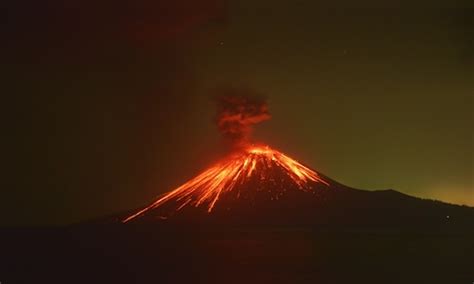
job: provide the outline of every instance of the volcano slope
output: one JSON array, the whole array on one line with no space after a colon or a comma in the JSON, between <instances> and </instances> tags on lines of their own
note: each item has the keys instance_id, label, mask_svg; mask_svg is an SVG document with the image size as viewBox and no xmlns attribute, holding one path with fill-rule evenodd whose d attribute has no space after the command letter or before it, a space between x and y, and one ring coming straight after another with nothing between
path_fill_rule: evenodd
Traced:
<instances>
[{"instance_id":1,"label":"volcano slope","mask_svg":"<svg viewBox=\"0 0 474 284\"><path fill-rule=\"evenodd\" d=\"M176 189L161 196L151 204L143 208L107 219L107 222L154 224L167 224L181 226L197 225L202 226L250 226L321 227L346 228L408 229L459 230L467 229L472 225L473 215L472 208L447 204L441 202L416 198L392 190L368 191L354 189L341 184L315 171L280 152L265 146L253 146L218 163Z\"/></svg>"}]
</instances>

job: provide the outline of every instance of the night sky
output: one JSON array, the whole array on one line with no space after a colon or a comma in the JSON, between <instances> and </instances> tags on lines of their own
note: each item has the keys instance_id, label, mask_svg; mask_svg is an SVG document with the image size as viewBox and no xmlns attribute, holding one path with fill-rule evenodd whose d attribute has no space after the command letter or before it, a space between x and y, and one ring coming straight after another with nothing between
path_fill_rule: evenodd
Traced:
<instances>
[{"instance_id":1,"label":"night sky","mask_svg":"<svg viewBox=\"0 0 474 284\"><path fill-rule=\"evenodd\" d=\"M0 195L1 225L66 224L143 206L158 195L186 181L227 152L214 123L215 109L213 98L220 88L247 88L268 98L272 119L256 127L254 138L284 152L337 181L352 187L370 190L391 188L414 196L473 206L473 111L474 5L471 0L413 1L315 1L238 0L226 2L209 0L155 1L85 1L28 1L3 3L1 57L3 133L3 175Z\"/></svg>"}]
</instances>

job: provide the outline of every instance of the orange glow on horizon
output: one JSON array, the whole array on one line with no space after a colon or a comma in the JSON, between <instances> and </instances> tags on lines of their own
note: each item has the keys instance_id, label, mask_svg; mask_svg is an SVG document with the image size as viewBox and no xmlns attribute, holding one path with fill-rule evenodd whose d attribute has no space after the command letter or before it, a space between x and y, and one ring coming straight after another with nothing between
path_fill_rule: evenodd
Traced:
<instances>
[{"instance_id":1,"label":"orange glow on horizon","mask_svg":"<svg viewBox=\"0 0 474 284\"><path fill-rule=\"evenodd\" d=\"M150 205L125 219L121 222L125 223L141 215L147 211L163 204L168 201L173 200L181 202L180 206L175 210L179 210L186 206L206 206L209 213L211 212L222 194L233 190L237 184L241 184L256 174L259 167L265 166L269 167L273 164L281 167L284 171L300 189L303 189L305 184L309 182L319 182L329 186L327 182L321 179L316 172L308 168L291 158L278 151L272 149L267 146L252 146L239 153L209 168L197 176L175 189L163 195ZM264 179L264 175L260 175L260 179Z\"/></svg>"}]
</instances>

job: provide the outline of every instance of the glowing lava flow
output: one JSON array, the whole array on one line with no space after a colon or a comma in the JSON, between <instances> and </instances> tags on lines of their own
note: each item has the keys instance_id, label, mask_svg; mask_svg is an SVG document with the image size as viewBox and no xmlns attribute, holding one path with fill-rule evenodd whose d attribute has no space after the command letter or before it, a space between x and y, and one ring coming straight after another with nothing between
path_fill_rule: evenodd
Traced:
<instances>
[{"instance_id":1,"label":"glowing lava flow","mask_svg":"<svg viewBox=\"0 0 474 284\"><path fill-rule=\"evenodd\" d=\"M241 184L256 175L257 167L263 166L270 167L274 165L281 167L284 171L299 188L303 190L309 181L318 182L328 185L330 185L320 178L316 172L304 166L295 160L281 153L266 146L254 146L249 148L244 152L218 164L206 170L202 173L174 190L165 194L149 206L130 216L123 220L124 223L141 215L147 211L163 204L168 201L173 200L180 202L180 204L177 208L178 211L185 206L207 206L207 211L211 212L222 194L233 190L237 184ZM260 173L260 178L265 180L265 176Z\"/></svg>"}]
</instances>

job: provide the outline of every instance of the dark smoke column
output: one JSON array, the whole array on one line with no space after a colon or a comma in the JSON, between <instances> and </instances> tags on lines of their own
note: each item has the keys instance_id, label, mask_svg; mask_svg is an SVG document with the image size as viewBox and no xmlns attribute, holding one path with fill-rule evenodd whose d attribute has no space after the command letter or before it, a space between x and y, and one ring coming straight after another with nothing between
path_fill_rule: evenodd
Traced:
<instances>
[{"instance_id":1,"label":"dark smoke column","mask_svg":"<svg viewBox=\"0 0 474 284\"><path fill-rule=\"evenodd\" d=\"M220 132L221 132L225 139L232 143L233 147L239 147L247 145L250 141L250 136L254 125L271 118L266 100L250 91L243 89L228 89L224 90L221 90L220 95L216 97L217 107L216 123Z\"/></svg>"}]
</instances>

